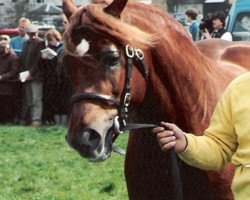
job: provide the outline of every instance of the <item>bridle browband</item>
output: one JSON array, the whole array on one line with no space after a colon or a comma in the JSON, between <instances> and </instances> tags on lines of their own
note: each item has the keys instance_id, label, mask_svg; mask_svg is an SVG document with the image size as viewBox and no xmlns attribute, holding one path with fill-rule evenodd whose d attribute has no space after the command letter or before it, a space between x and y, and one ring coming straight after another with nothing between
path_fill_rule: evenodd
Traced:
<instances>
[{"instance_id":1,"label":"bridle browband","mask_svg":"<svg viewBox=\"0 0 250 200\"><path fill-rule=\"evenodd\" d=\"M128 118L128 106L129 108L131 98L130 94L131 86L130 88L131 83L133 60L137 58L138 64L138 69L143 75L147 83L148 77L148 70L145 64L144 59L144 55L141 49L136 49L129 45L126 45L125 50L126 61L125 70L125 79L124 88L122 92L120 101L118 100L114 97L109 95L96 93L78 93L73 95L71 99L71 105L72 105L76 102L78 102L84 100L99 100L108 103L112 103L118 110L118 115L114 120L113 128L115 132L114 134L113 141L114 142L119 135L125 130L130 130L148 128L152 128L156 126L152 124L147 124L129 123L127 122Z\"/></svg>"}]
</instances>

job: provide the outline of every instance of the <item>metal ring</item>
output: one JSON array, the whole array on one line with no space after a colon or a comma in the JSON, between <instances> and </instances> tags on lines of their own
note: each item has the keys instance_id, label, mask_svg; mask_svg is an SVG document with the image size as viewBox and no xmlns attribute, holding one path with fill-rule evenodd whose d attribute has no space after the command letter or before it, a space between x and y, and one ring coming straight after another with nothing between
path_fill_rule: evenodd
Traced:
<instances>
[{"instance_id":1,"label":"metal ring","mask_svg":"<svg viewBox=\"0 0 250 200\"><path fill-rule=\"evenodd\" d=\"M135 49L135 55L136 55L138 59L143 60L144 56L144 54L142 50L140 49Z\"/></svg>"},{"instance_id":2,"label":"metal ring","mask_svg":"<svg viewBox=\"0 0 250 200\"><path fill-rule=\"evenodd\" d=\"M128 45L126 45L126 49L125 47L127 57L132 58L133 58L135 54L134 49L132 46Z\"/></svg>"}]
</instances>

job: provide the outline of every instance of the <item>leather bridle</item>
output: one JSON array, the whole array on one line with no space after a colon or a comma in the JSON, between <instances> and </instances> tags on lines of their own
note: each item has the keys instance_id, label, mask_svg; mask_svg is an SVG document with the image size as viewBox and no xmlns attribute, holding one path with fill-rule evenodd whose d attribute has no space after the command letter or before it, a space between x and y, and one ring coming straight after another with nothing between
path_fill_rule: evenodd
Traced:
<instances>
[{"instance_id":1,"label":"leather bridle","mask_svg":"<svg viewBox=\"0 0 250 200\"><path fill-rule=\"evenodd\" d=\"M157 126L153 124L147 124L129 123L127 122L128 116L128 110L130 103L131 98L130 93L131 88L130 84L132 72L133 61L135 57L139 62L139 66L137 66L140 72L142 71L143 75L147 83L148 77L148 70L145 64L144 59L144 55L142 50L134 48L126 44L125 51L126 60L125 73L125 82L120 101L114 97L109 95L96 93L78 93L73 95L71 99L71 105L82 100L98 100L109 103L110 101L118 110L118 116L114 120L112 128L114 129L113 143L121 133L125 130L143 129L148 128L153 128ZM174 183L175 199L178 200L183 200L182 187L180 177L179 167L175 153L173 149L171 149L170 152L172 170L171 170Z\"/></svg>"},{"instance_id":2,"label":"leather bridle","mask_svg":"<svg viewBox=\"0 0 250 200\"><path fill-rule=\"evenodd\" d=\"M124 87L122 92L120 101L118 100L114 97L109 95L97 93L78 93L73 95L71 99L71 105L72 105L76 102L78 102L84 100L97 100L109 103L111 102L118 110L118 115L114 120L113 127L112 127L114 131L113 142L114 142L119 135L125 130L129 130L149 128L153 128L156 126L153 124L147 124L129 123L127 122L128 118L128 110L130 103L131 97L130 93L131 87L131 82L133 62L134 59L137 59L138 63L139 66L137 66L142 73L147 82L148 78L148 70L145 64L144 59L144 55L141 49L136 49L129 45L126 45L125 50L126 63L125 68L125 80Z\"/></svg>"}]
</instances>

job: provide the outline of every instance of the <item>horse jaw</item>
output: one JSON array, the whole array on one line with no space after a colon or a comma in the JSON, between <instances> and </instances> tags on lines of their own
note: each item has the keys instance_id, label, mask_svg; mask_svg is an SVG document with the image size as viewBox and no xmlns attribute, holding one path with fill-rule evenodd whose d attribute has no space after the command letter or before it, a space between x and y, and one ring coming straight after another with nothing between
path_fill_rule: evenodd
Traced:
<instances>
[{"instance_id":1,"label":"horse jaw","mask_svg":"<svg viewBox=\"0 0 250 200\"><path fill-rule=\"evenodd\" d=\"M117 18L120 18L120 16L128 1L129 0L113 0L113 2L111 4L104 8L104 12Z\"/></svg>"},{"instance_id":2,"label":"horse jaw","mask_svg":"<svg viewBox=\"0 0 250 200\"><path fill-rule=\"evenodd\" d=\"M77 7L74 5L73 0L63 0L63 3L62 8L63 6L63 11L68 20L70 19L71 15L75 13L77 11Z\"/></svg>"}]
</instances>

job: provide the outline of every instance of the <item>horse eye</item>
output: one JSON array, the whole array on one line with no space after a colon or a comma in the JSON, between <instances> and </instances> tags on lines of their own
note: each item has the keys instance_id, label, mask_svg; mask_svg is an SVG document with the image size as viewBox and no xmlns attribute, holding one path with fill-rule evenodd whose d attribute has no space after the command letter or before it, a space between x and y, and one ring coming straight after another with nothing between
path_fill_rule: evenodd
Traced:
<instances>
[{"instance_id":1,"label":"horse eye","mask_svg":"<svg viewBox=\"0 0 250 200\"><path fill-rule=\"evenodd\" d=\"M115 55L111 55L113 56L107 56L104 60L104 65L107 67L116 67L118 65L119 61L119 56Z\"/></svg>"},{"instance_id":2,"label":"horse eye","mask_svg":"<svg viewBox=\"0 0 250 200\"><path fill-rule=\"evenodd\" d=\"M105 67L113 69L118 66L119 62L119 54L117 53L107 53L103 58L102 60L104 65L105 65Z\"/></svg>"}]
</instances>

